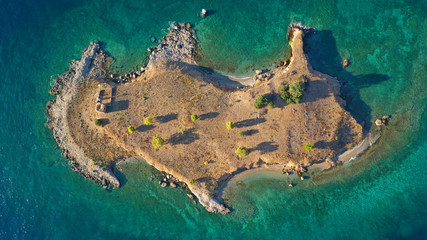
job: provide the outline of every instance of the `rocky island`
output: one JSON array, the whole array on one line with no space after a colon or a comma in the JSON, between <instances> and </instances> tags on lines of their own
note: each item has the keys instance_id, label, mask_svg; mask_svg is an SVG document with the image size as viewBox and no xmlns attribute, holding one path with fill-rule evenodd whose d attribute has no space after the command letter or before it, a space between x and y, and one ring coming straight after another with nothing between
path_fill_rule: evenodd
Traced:
<instances>
[{"instance_id":1,"label":"rocky island","mask_svg":"<svg viewBox=\"0 0 427 240\"><path fill-rule=\"evenodd\" d=\"M321 163L326 167L336 164L343 153L361 143L364 135L362 127L344 108L345 102L340 96L340 85L337 79L313 70L307 56L303 51L304 37L315 32L315 29L298 24L290 24L287 36L292 49L292 58L285 64L272 70L258 70L251 79L239 81L196 65L197 56L200 52L194 30L187 24L174 24L159 46L148 49L151 53L148 65L139 71L118 77L109 73L111 57L102 50L99 42L94 42L83 51L81 60L72 62L70 70L59 76L50 93L58 97L48 103L47 108L50 117L48 123L59 146L75 171L103 185L111 185L118 188L121 184L112 169L116 163L132 156L140 157L160 171L167 173L167 179L174 179L169 183L186 185L208 211L225 214L230 210L223 205L220 192L223 183L232 179L234 174L250 169L279 165L285 173L301 173L310 165ZM347 159L352 155L347 152Z\"/></svg>"}]
</instances>

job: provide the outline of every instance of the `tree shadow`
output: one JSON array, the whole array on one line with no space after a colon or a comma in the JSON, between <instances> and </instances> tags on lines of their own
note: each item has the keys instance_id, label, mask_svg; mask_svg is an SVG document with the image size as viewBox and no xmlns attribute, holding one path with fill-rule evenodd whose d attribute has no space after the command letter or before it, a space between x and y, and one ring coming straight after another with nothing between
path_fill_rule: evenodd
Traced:
<instances>
[{"instance_id":1,"label":"tree shadow","mask_svg":"<svg viewBox=\"0 0 427 240\"><path fill-rule=\"evenodd\" d=\"M136 128L137 131L142 132L148 131L153 129L155 126L153 125L147 125L143 124Z\"/></svg>"},{"instance_id":2,"label":"tree shadow","mask_svg":"<svg viewBox=\"0 0 427 240\"><path fill-rule=\"evenodd\" d=\"M217 112L212 112L204 114L203 114L199 116L200 118L200 120L211 119L212 119L218 116L220 114Z\"/></svg>"},{"instance_id":3,"label":"tree shadow","mask_svg":"<svg viewBox=\"0 0 427 240\"><path fill-rule=\"evenodd\" d=\"M178 116L178 114L166 114L168 115L159 116L155 118L155 119L161 123L166 123L173 120L176 120Z\"/></svg>"},{"instance_id":4,"label":"tree shadow","mask_svg":"<svg viewBox=\"0 0 427 240\"><path fill-rule=\"evenodd\" d=\"M267 142L263 142L258 144L253 150L257 150L261 152L261 154L264 154L276 151L278 148L278 144L275 144L275 142L269 141Z\"/></svg>"},{"instance_id":5,"label":"tree shadow","mask_svg":"<svg viewBox=\"0 0 427 240\"><path fill-rule=\"evenodd\" d=\"M246 136L251 136L258 133L260 131L256 129L249 129L251 130L247 130L243 132L243 135Z\"/></svg>"},{"instance_id":6,"label":"tree shadow","mask_svg":"<svg viewBox=\"0 0 427 240\"><path fill-rule=\"evenodd\" d=\"M304 38L304 50L309 57L311 66L316 70L334 77L337 77L341 84L341 94L343 98L347 103L347 108L353 116L359 122L365 121L368 130L372 125L371 119L372 117L371 113L372 109L362 100L360 94L361 90L375 84L378 84L391 78L387 75L381 74L372 74L354 75L343 68L342 63L342 59L339 53L336 45L336 41L331 30L323 30Z\"/></svg>"},{"instance_id":7,"label":"tree shadow","mask_svg":"<svg viewBox=\"0 0 427 240\"><path fill-rule=\"evenodd\" d=\"M266 120L265 118L251 118L253 119L248 119L244 120L234 123L234 126L237 128L250 127L267 121Z\"/></svg>"},{"instance_id":8,"label":"tree shadow","mask_svg":"<svg viewBox=\"0 0 427 240\"><path fill-rule=\"evenodd\" d=\"M212 182L213 179L210 177L202 177L195 180L195 181L199 183L205 183Z\"/></svg>"},{"instance_id":9,"label":"tree shadow","mask_svg":"<svg viewBox=\"0 0 427 240\"><path fill-rule=\"evenodd\" d=\"M185 145L190 144L199 139L200 139L199 134L195 132L195 129L193 128L188 130L187 130L183 133L185 134L180 133L176 133L171 136L167 141L172 145L185 144Z\"/></svg>"},{"instance_id":10,"label":"tree shadow","mask_svg":"<svg viewBox=\"0 0 427 240\"><path fill-rule=\"evenodd\" d=\"M267 97L268 101L272 101L274 103L274 107L281 108L287 105L286 101L280 98L280 92L275 92L266 94L264 95Z\"/></svg>"},{"instance_id":11,"label":"tree shadow","mask_svg":"<svg viewBox=\"0 0 427 240\"><path fill-rule=\"evenodd\" d=\"M334 146L334 143L332 142L327 142L322 140L317 142L313 145L315 147L313 148L320 149L330 149L331 146Z\"/></svg>"},{"instance_id":12,"label":"tree shadow","mask_svg":"<svg viewBox=\"0 0 427 240\"><path fill-rule=\"evenodd\" d=\"M99 119L103 127L104 126L105 126L109 124L110 122L110 120L106 118L101 118L103 119Z\"/></svg>"}]
</instances>

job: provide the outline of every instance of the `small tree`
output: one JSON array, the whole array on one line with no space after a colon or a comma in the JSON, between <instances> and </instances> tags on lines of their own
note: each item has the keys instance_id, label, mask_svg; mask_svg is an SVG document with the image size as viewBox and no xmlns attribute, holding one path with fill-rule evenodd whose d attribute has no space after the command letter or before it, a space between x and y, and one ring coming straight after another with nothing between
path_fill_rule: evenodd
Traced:
<instances>
[{"instance_id":1,"label":"small tree","mask_svg":"<svg viewBox=\"0 0 427 240\"><path fill-rule=\"evenodd\" d=\"M199 116L197 114L193 114L191 117L191 120L194 122L199 119Z\"/></svg>"},{"instance_id":2,"label":"small tree","mask_svg":"<svg viewBox=\"0 0 427 240\"><path fill-rule=\"evenodd\" d=\"M299 103L302 98L304 90L305 90L305 83L302 81L296 81L285 85L280 88L280 97L284 100L289 104L295 104Z\"/></svg>"},{"instance_id":3,"label":"small tree","mask_svg":"<svg viewBox=\"0 0 427 240\"><path fill-rule=\"evenodd\" d=\"M240 137L244 136L244 134L241 130L238 134Z\"/></svg>"},{"instance_id":4,"label":"small tree","mask_svg":"<svg viewBox=\"0 0 427 240\"><path fill-rule=\"evenodd\" d=\"M147 125L152 125L153 123L153 118L151 117L148 117L144 118L144 124Z\"/></svg>"},{"instance_id":5,"label":"small tree","mask_svg":"<svg viewBox=\"0 0 427 240\"><path fill-rule=\"evenodd\" d=\"M160 135L156 134L157 135L153 136L152 144L155 149L158 149L163 146L165 141Z\"/></svg>"},{"instance_id":6,"label":"small tree","mask_svg":"<svg viewBox=\"0 0 427 240\"><path fill-rule=\"evenodd\" d=\"M303 93L305 89L305 83L302 81L296 81L298 82L294 82L289 85L289 93L293 96L294 100L295 103L299 103L303 95Z\"/></svg>"},{"instance_id":7,"label":"small tree","mask_svg":"<svg viewBox=\"0 0 427 240\"><path fill-rule=\"evenodd\" d=\"M128 128L128 132L131 134L134 133L135 129L133 126L129 126Z\"/></svg>"},{"instance_id":8,"label":"small tree","mask_svg":"<svg viewBox=\"0 0 427 240\"><path fill-rule=\"evenodd\" d=\"M309 143L306 143L305 146L304 146L307 151L310 152L314 149L314 146Z\"/></svg>"},{"instance_id":9,"label":"small tree","mask_svg":"<svg viewBox=\"0 0 427 240\"><path fill-rule=\"evenodd\" d=\"M195 182L194 178L193 180L192 178L189 183L191 184L189 185L193 185Z\"/></svg>"},{"instance_id":10,"label":"small tree","mask_svg":"<svg viewBox=\"0 0 427 240\"><path fill-rule=\"evenodd\" d=\"M243 157L247 156L249 154L249 150L245 147L243 146L239 146L235 152L238 156L242 158Z\"/></svg>"},{"instance_id":11,"label":"small tree","mask_svg":"<svg viewBox=\"0 0 427 240\"><path fill-rule=\"evenodd\" d=\"M273 109L275 106L273 101L269 101L268 104L267 103L269 109Z\"/></svg>"},{"instance_id":12,"label":"small tree","mask_svg":"<svg viewBox=\"0 0 427 240\"><path fill-rule=\"evenodd\" d=\"M102 126L102 122L101 119L95 119L94 123L96 127L97 126Z\"/></svg>"},{"instance_id":13,"label":"small tree","mask_svg":"<svg viewBox=\"0 0 427 240\"><path fill-rule=\"evenodd\" d=\"M229 121L226 123L226 126L229 131L230 130L234 128L234 126L233 122Z\"/></svg>"},{"instance_id":14,"label":"small tree","mask_svg":"<svg viewBox=\"0 0 427 240\"><path fill-rule=\"evenodd\" d=\"M260 96L259 94L254 102L254 107L257 109L263 107L265 104L266 102L267 104L268 100L266 96L261 94Z\"/></svg>"}]
</instances>

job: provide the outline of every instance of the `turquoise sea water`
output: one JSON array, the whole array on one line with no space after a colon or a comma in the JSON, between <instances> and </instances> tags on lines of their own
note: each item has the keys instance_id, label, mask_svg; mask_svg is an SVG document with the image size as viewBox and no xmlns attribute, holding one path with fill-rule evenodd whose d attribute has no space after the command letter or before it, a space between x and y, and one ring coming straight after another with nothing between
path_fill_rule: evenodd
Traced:
<instances>
[{"instance_id":1,"label":"turquoise sea water","mask_svg":"<svg viewBox=\"0 0 427 240\"><path fill-rule=\"evenodd\" d=\"M134 1L18 0L14 1L0 0L0 153L0 239L363 239L427 239L427 179L426 162L427 156L426 72L427 1L327 1L323 0L303 1L176 1L169 0L151 1ZM338 77L344 84L342 92L348 99L348 108L358 120L369 122L384 114L392 115L390 126L385 129L378 143L363 156L348 165L288 189L286 181L258 178L244 181L235 186L233 193L225 196L226 202L234 211L226 216L211 214L192 202L182 190L162 188L150 180L153 169L144 163L131 162L121 167L123 188L109 192L71 171L46 126L45 103L52 98L47 92L55 76L67 70L71 59L78 58L82 49L95 39L103 40L106 48L116 59L114 70L123 72L142 65L147 59L146 49L154 44L151 38L161 39L171 21L188 21L195 25L203 53L201 64L233 75L246 75L251 69L267 66L288 56L289 49L285 38L288 24L294 20L318 28L318 33L307 40L307 50L314 67L318 70ZM203 20L197 16L202 7L211 10L211 15ZM352 64L343 71L340 66L342 58L350 58Z\"/></svg>"}]
</instances>

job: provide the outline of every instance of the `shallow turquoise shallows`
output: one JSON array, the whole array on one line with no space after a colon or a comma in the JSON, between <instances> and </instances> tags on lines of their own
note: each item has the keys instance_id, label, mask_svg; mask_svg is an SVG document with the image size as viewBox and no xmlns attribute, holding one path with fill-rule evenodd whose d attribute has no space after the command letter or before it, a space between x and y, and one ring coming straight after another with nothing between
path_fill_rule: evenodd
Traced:
<instances>
[{"instance_id":1,"label":"shallow turquoise shallows","mask_svg":"<svg viewBox=\"0 0 427 240\"><path fill-rule=\"evenodd\" d=\"M385 0L371 1L366 0L258 1L231 1L137 0L93 0L89 1L67 0L0 0L0 239L279 239L427 239L427 132L426 128L427 50L427 4L426 0L402 1ZM374 119L385 114L393 116L378 143L365 154L348 165L300 183L295 188L289 189L286 181L258 176L239 182L224 198L233 211L230 215L217 215L206 212L203 207L192 202L182 190L161 187L150 179L155 170L143 163L134 160L120 167L124 187L110 192L78 175L70 169L46 126L45 104L52 98L48 93L56 75L67 70L71 59L79 57L82 49L95 39L102 40L107 51L116 59L112 71L126 72L147 63L147 48L158 43L172 21L194 23L203 53L198 64L235 76L247 76L255 69L272 67L273 63L288 58L290 51L286 38L287 25L292 22L300 22L317 28L318 32L306 40L306 50L315 69L339 78L343 85L342 92L348 103L347 107L360 122L365 121L370 128ZM343 71L340 66L343 58L350 58L351 65ZM198 15L202 8L210 9L208 18L201 19Z\"/></svg>"}]
</instances>

